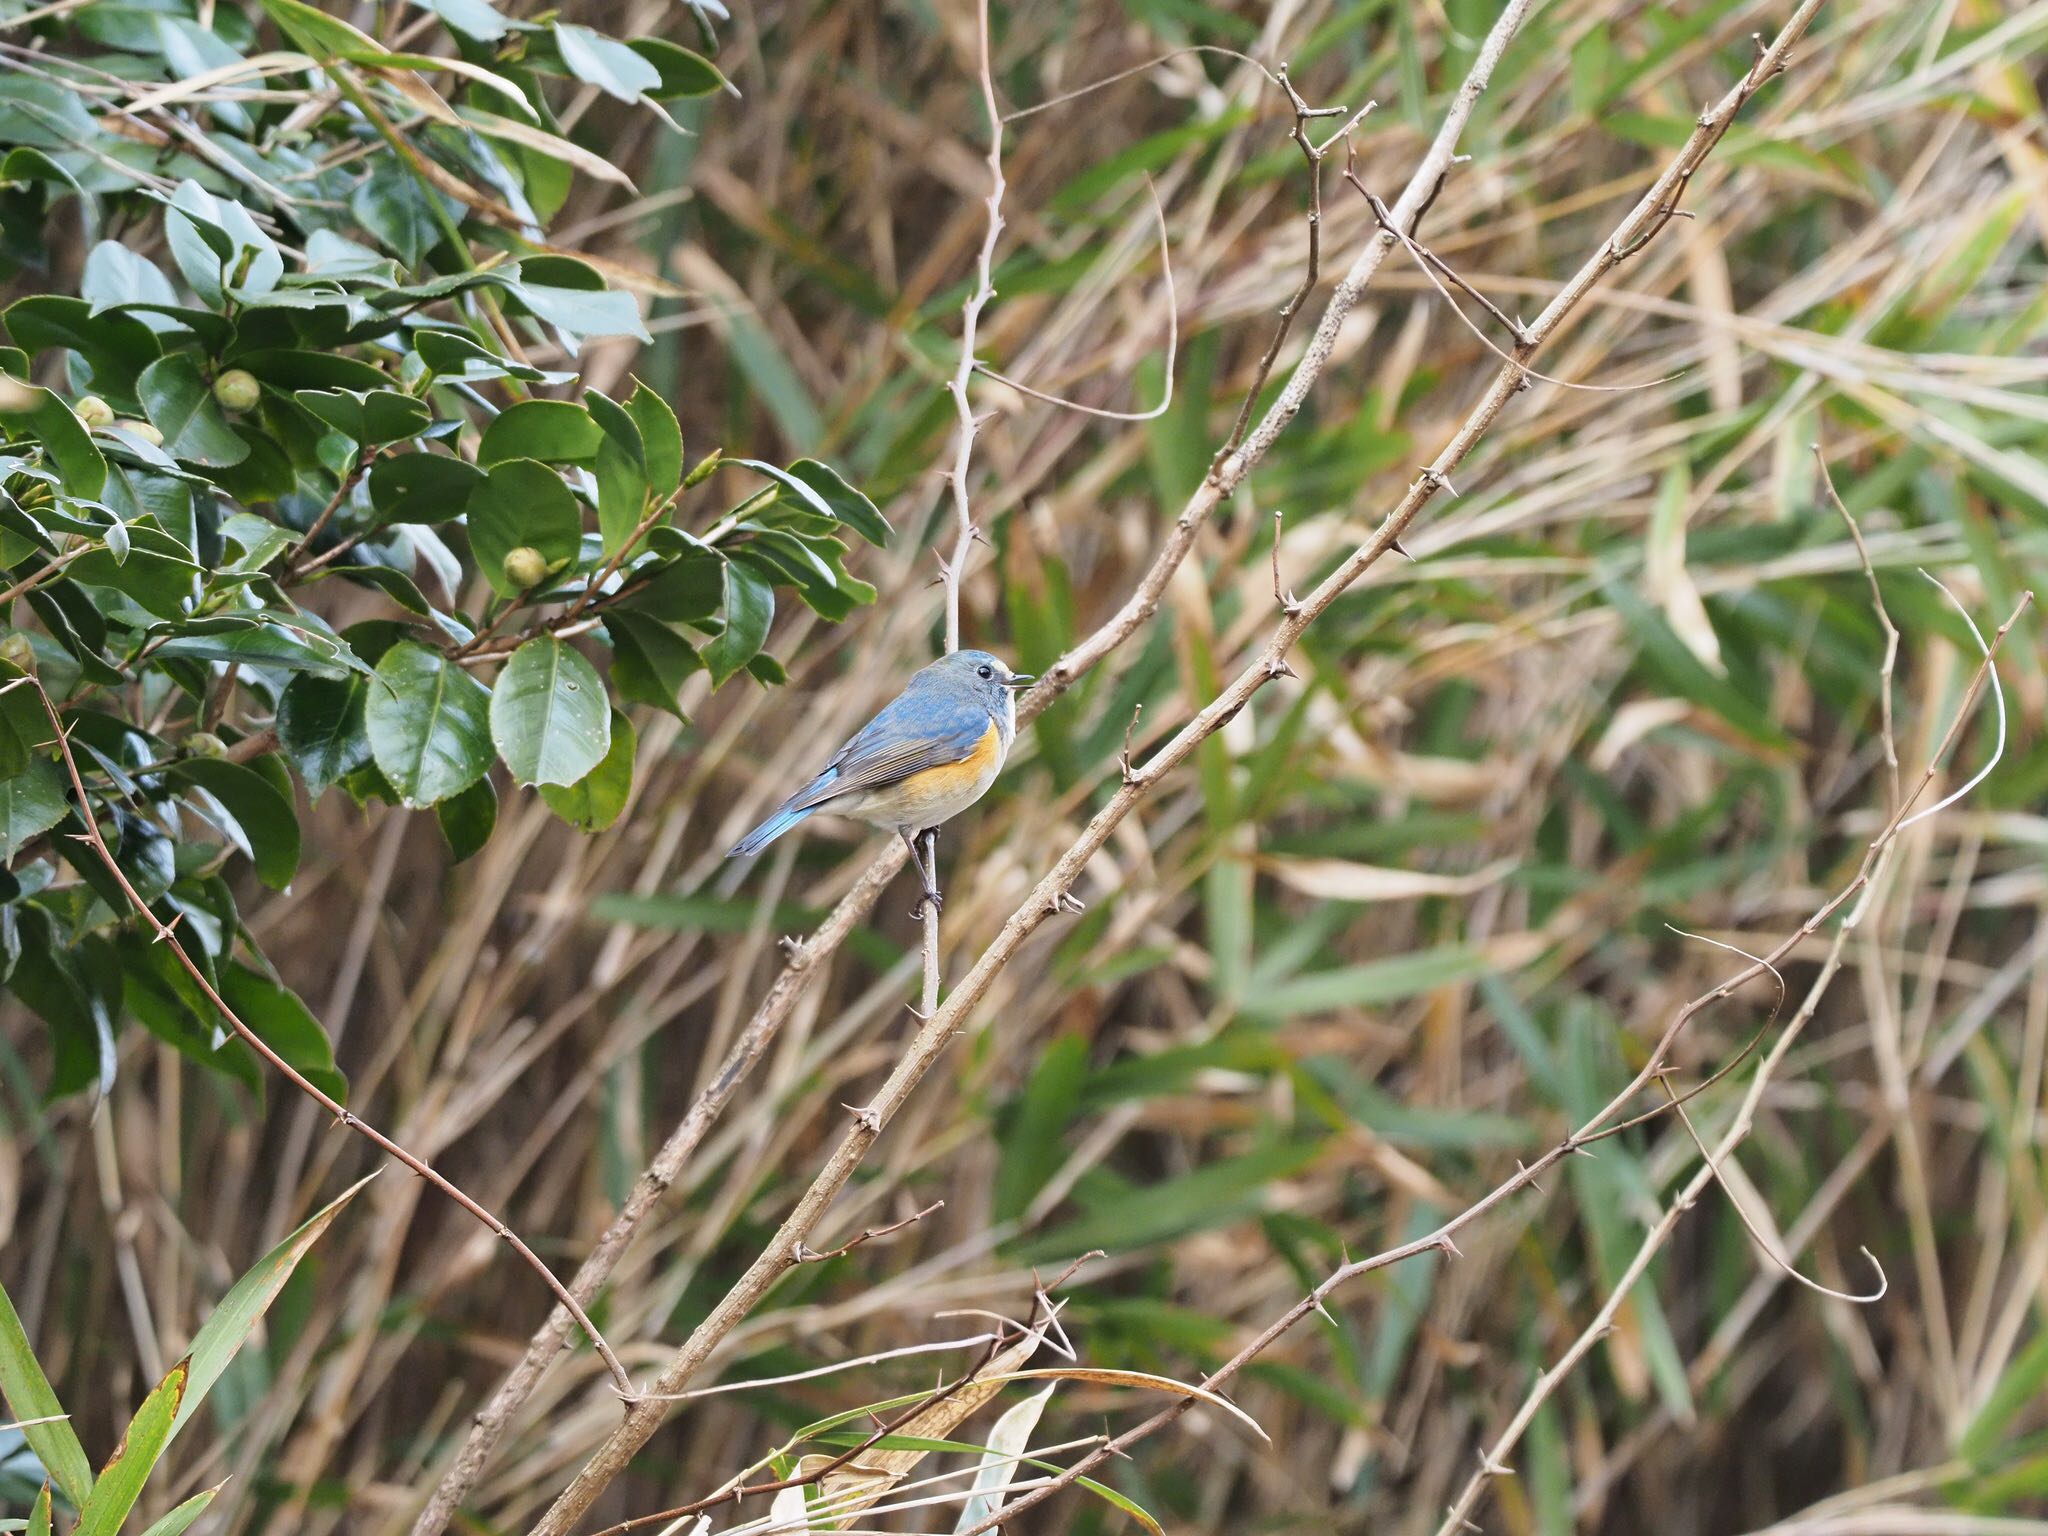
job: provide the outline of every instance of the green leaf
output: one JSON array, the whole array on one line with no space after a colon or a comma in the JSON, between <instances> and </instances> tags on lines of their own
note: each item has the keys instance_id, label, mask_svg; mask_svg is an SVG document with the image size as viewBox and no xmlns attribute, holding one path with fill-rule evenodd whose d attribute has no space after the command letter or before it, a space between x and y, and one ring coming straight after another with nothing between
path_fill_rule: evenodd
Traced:
<instances>
[{"instance_id":1,"label":"green leaf","mask_svg":"<svg viewBox=\"0 0 2048 1536\"><path fill-rule=\"evenodd\" d=\"M599 765L610 746L611 718L602 681L593 667L574 649L552 635L540 635L517 648L501 673L490 698L491 735L517 783L572 786Z\"/></svg>"},{"instance_id":2,"label":"green leaf","mask_svg":"<svg viewBox=\"0 0 2048 1536\"><path fill-rule=\"evenodd\" d=\"M94 1483L89 1459L34 1354L20 1319L4 1287L0 1287L0 1389L13 1420L50 1419L46 1424L24 1424L21 1433L34 1454L74 1506L83 1507Z\"/></svg>"},{"instance_id":3,"label":"green leaf","mask_svg":"<svg viewBox=\"0 0 2048 1536\"><path fill-rule=\"evenodd\" d=\"M52 1536L53 1524L52 1497L49 1483L45 1481L32 1504L29 1517L23 1528L28 1536Z\"/></svg>"},{"instance_id":4,"label":"green leaf","mask_svg":"<svg viewBox=\"0 0 2048 1536\"><path fill-rule=\"evenodd\" d=\"M636 741L632 725L624 714L612 711L610 744L600 764L571 786L543 785L540 791L545 802L555 814L587 833L599 832L611 826L623 811L630 796Z\"/></svg>"},{"instance_id":5,"label":"green leaf","mask_svg":"<svg viewBox=\"0 0 2048 1536\"><path fill-rule=\"evenodd\" d=\"M586 464L594 460L605 435L587 409L572 402L541 399L518 402L499 414L484 431L476 455L477 466L486 469L509 460L520 459Z\"/></svg>"},{"instance_id":6,"label":"green leaf","mask_svg":"<svg viewBox=\"0 0 2048 1536\"><path fill-rule=\"evenodd\" d=\"M210 467L237 465L249 455L249 446L232 428L193 359L183 354L173 354L157 360L144 369L137 382L137 391L145 415L163 436L163 450L175 459Z\"/></svg>"},{"instance_id":7,"label":"green leaf","mask_svg":"<svg viewBox=\"0 0 2048 1536\"><path fill-rule=\"evenodd\" d=\"M375 764L406 806L429 806L464 790L486 772L492 759L489 690L441 654L410 640L392 647L378 663L365 700L365 724Z\"/></svg>"},{"instance_id":8,"label":"green leaf","mask_svg":"<svg viewBox=\"0 0 2048 1536\"><path fill-rule=\"evenodd\" d=\"M322 1092L341 1104L347 1101L347 1081L335 1065L330 1040L316 1018L294 993L260 973L238 963L231 963L221 971L220 988L223 999L266 1045Z\"/></svg>"},{"instance_id":9,"label":"green leaf","mask_svg":"<svg viewBox=\"0 0 2048 1536\"><path fill-rule=\"evenodd\" d=\"M892 531L872 502L849 486L825 465L812 460L800 460L788 470L758 460L738 458L725 461L754 470L791 492L802 505L851 527L870 543L881 545Z\"/></svg>"},{"instance_id":10,"label":"green leaf","mask_svg":"<svg viewBox=\"0 0 2048 1536\"><path fill-rule=\"evenodd\" d=\"M369 473L369 493L380 522L433 524L461 516L475 490L485 481L485 475L474 466L452 455L424 452L414 452L380 457Z\"/></svg>"},{"instance_id":11,"label":"green leaf","mask_svg":"<svg viewBox=\"0 0 2048 1536\"><path fill-rule=\"evenodd\" d=\"M324 390L300 389L294 398L317 417L362 446L375 446L414 438L428 426L432 418L426 403L408 394L387 388L364 391L341 388Z\"/></svg>"},{"instance_id":12,"label":"green leaf","mask_svg":"<svg viewBox=\"0 0 2048 1536\"><path fill-rule=\"evenodd\" d=\"M41 442L48 457L62 478L65 489L74 495L93 499L100 495L106 483L106 462L84 426L61 399L49 390L8 378L0 397L19 404L0 412L0 423L11 429L19 421Z\"/></svg>"},{"instance_id":13,"label":"green leaf","mask_svg":"<svg viewBox=\"0 0 2048 1536\"><path fill-rule=\"evenodd\" d=\"M683 470L684 444L675 413L660 395L636 378L634 390L624 403L624 409L638 427L647 479L655 495L665 497L674 493L680 485Z\"/></svg>"},{"instance_id":14,"label":"green leaf","mask_svg":"<svg viewBox=\"0 0 2048 1536\"><path fill-rule=\"evenodd\" d=\"M32 758L22 772L0 783L0 848L9 862L30 841L56 825L67 814L66 785L61 771L47 759Z\"/></svg>"},{"instance_id":15,"label":"green leaf","mask_svg":"<svg viewBox=\"0 0 2048 1536\"><path fill-rule=\"evenodd\" d=\"M682 682L704 665L695 647L673 628L654 617L631 611L614 611L607 614L604 627L613 647L611 683L623 700L647 704L682 719L678 696Z\"/></svg>"},{"instance_id":16,"label":"green leaf","mask_svg":"<svg viewBox=\"0 0 2048 1536\"><path fill-rule=\"evenodd\" d=\"M81 1511L73 1536L115 1536L138 1500L149 1475L168 1440L186 1388L191 1363L181 1359L146 1398L130 1422L118 1447L101 1471Z\"/></svg>"},{"instance_id":17,"label":"green leaf","mask_svg":"<svg viewBox=\"0 0 2048 1536\"><path fill-rule=\"evenodd\" d=\"M249 856L259 879L273 890L287 889L297 868L301 851L300 829L293 804L263 773L245 764L217 758L194 758L174 765L170 777L192 784L216 799L236 825L235 830L221 828ZM327 686L363 688L360 678ZM319 679L300 679L317 685Z\"/></svg>"},{"instance_id":18,"label":"green leaf","mask_svg":"<svg viewBox=\"0 0 2048 1536\"><path fill-rule=\"evenodd\" d=\"M774 613L774 594L769 582L750 566L736 559L724 562L723 587L725 628L704 647L702 654L716 688L741 669L759 651L769 631Z\"/></svg>"},{"instance_id":19,"label":"green leaf","mask_svg":"<svg viewBox=\"0 0 2048 1536\"><path fill-rule=\"evenodd\" d=\"M643 37L627 41L627 46L657 71L660 78L656 85L646 88L645 94L654 100L663 101L709 95L727 87L727 80L710 60L691 50L661 38Z\"/></svg>"},{"instance_id":20,"label":"green leaf","mask_svg":"<svg viewBox=\"0 0 2048 1536\"><path fill-rule=\"evenodd\" d=\"M789 475L814 493L813 503L822 502L833 517L852 529L870 544L881 547L894 532L874 503L822 462L806 458L789 465Z\"/></svg>"},{"instance_id":21,"label":"green leaf","mask_svg":"<svg viewBox=\"0 0 2048 1536\"><path fill-rule=\"evenodd\" d=\"M595 472L598 494L598 517L602 546L608 556L627 547L648 507L649 479L637 453L637 443L631 448L607 433L598 451Z\"/></svg>"},{"instance_id":22,"label":"green leaf","mask_svg":"<svg viewBox=\"0 0 2048 1536\"><path fill-rule=\"evenodd\" d=\"M508 377L528 382L549 383L564 382L573 376L567 373L552 372L504 358L487 349L464 333L452 330L425 329L415 333L414 344L421 359L437 376L474 381Z\"/></svg>"},{"instance_id":23,"label":"green leaf","mask_svg":"<svg viewBox=\"0 0 2048 1536\"><path fill-rule=\"evenodd\" d=\"M582 518L577 502L559 476L550 468L527 457L501 463L492 468L485 483L474 491L468 505L468 528L471 545L481 572L500 596L517 597L523 591L503 570L505 556L521 546L537 549L549 564L572 561L580 551Z\"/></svg>"},{"instance_id":24,"label":"green leaf","mask_svg":"<svg viewBox=\"0 0 2048 1536\"><path fill-rule=\"evenodd\" d=\"M435 807L437 821L456 861L466 860L484 847L495 827L498 803L496 790L486 775L460 793L438 803Z\"/></svg>"},{"instance_id":25,"label":"green leaf","mask_svg":"<svg viewBox=\"0 0 2048 1536\"><path fill-rule=\"evenodd\" d=\"M1246 1012L1258 1017L1281 1018L1326 1011L1332 1008L1370 1006L1402 1000L1439 987L1471 981L1496 969L1482 948L1461 944L1448 944L1421 951L1305 975L1265 987L1251 989L1243 1004Z\"/></svg>"},{"instance_id":26,"label":"green leaf","mask_svg":"<svg viewBox=\"0 0 2048 1536\"><path fill-rule=\"evenodd\" d=\"M642 93L659 89L663 83L662 71L625 44L606 37L586 27L558 22L553 29L562 60L570 73L618 99L629 102L637 100Z\"/></svg>"},{"instance_id":27,"label":"green leaf","mask_svg":"<svg viewBox=\"0 0 2048 1536\"><path fill-rule=\"evenodd\" d=\"M158 646L153 653L158 658L187 658L308 672L337 677L367 670L344 643L330 635L268 619L212 631L180 633Z\"/></svg>"},{"instance_id":28,"label":"green leaf","mask_svg":"<svg viewBox=\"0 0 2048 1536\"><path fill-rule=\"evenodd\" d=\"M183 1501L152 1524L143 1532L141 1536L180 1536L210 1505L227 1482L224 1481Z\"/></svg>"},{"instance_id":29,"label":"green leaf","mask_svg":"<svg viewBox=\"0 0 2048 1536\"><path fill-rule=\"evenodd\" d=\"M185 1426L244 1345L299 1263L344 1208L376 1175L372 1174L351 1186L319 1210L246 1271L211 1310L192 1342L187 1358L190 1374L185 1395L168 1432L173 1437Z\"/></svg>"},{"instance_id":30,"label":"green leaf","mask_svg":"<svg viewBox=\"0 0 2048 1536\"><path fill-rule=\"evenodd\" d=\"M365 724L365 706L370 682L359 676L336 678L302 675L293 678L283 691L276 718L281 744L292 759L310 795L317 797L330 785L370 761L371 754Z\"/></svg>"},{"instance_id":31,"label":"green leaf","mask_svg":"<svg viewBox=\"0 0 2048 1536\"><path fill-rule=\"evenodd\" d=\"M262 8L296 48L323 63L342 61L379 64L389 58L388 52L366 34L300 0L261 0Z\"/></svg>"}]
</instances>

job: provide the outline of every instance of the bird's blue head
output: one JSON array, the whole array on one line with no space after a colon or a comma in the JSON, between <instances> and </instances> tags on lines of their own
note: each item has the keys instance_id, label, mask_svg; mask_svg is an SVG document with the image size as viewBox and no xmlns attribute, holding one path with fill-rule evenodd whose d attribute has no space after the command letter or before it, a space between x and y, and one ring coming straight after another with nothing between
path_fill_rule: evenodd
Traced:
<instances>
[{"instance_id":1,"label":"bird's blue head","mask_svg":"<svg viewBox=\"0 0 2048 1536\"><path fill-rule=\"evenodd\" d=\"M962 650L945 656L922 669L913 681L913 686L934 687L964 691L983 704L997 721L1014 720L1014 691L1034 681L1032 676L1015 673L1001 658L982 650Z\"/></svg>"}]
</instances>

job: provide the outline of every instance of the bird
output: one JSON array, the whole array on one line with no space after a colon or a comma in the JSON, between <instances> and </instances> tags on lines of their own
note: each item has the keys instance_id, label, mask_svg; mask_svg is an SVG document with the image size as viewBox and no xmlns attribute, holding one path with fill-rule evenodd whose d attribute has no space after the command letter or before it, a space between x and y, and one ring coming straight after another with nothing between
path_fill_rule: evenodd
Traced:
<instances>
[{"instance_id":1,"label":"bird","mask_svg":"<svg viewBox=\"0 0 2048 1536\"><path fill-rule=\"evenodd\" d=\"M1035 681L984 650L958 650L915 672L902 691L836 752L827 765L728 851L728 858L753 855L817 811L851 817L899 835L922 882L922 895L913 917L942 904L934 873L919 852L918 838L932 832L934 862L936 828L980 799L1000 772L1016 734L1015 691Z\"/></svg>"}]
</instances>

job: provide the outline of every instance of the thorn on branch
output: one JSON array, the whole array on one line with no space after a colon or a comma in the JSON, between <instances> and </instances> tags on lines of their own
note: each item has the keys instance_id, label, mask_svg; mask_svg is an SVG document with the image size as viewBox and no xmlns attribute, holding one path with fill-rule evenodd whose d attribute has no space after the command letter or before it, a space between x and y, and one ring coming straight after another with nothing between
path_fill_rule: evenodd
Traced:
<instances>
[{"instance_id":1,"label":"thorn on branch","mask_svg":"<svg viewBox=\"0 0 2048 1536\"><path fill-rule=\"evenodd\" d=\"M1132 762L1132 737L1142 714L1142 702L1134 705L1133 715L1124 735L1124 742L1119 758L1123 786L1130 787L1138 782L1138 776Z\"/></svg>"},{"instance_id":2,"label":"thorn on branch","mask_svg":"<svg viewBox=\"0 0 2048 1536\"><path fill-rule=\"evenodd\" d=\"M873 1106L858 1107L842 1103L841 1107L854 1117L856 1125L870 1135L878 1135L881 1128L881 1119L879 1111Z\"/></svg>"},{"instance_id":3,"label":"thorn on branch","mask_svg":"<svg viewBox=\"0 0 2048 1536\"><path fill-rule=\"evenodd\" d=\"M1280 571L1279 553L1283 529L1283 512L1277 508L1274 513L1274 533L1271 555L1273 593L1276 604L1288 618L1297 617L1302 610L1302 605L1291 588L1283 589Z\"/></svg>"}]
</instances>

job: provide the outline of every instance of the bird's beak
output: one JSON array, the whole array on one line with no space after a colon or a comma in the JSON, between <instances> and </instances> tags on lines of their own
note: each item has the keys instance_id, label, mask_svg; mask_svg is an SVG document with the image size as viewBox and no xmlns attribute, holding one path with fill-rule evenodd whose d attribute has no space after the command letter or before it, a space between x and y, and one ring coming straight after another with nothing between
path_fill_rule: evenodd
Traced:
<instances>
[{"instance_id":1,"label":"bird's beak","mask_svg":"<svg viewBox=\"0 0 2048 1536\"><path fill-rule=\"evenodd\" d=\"M1004 680L1004 686L1014 689L1028 686L1037 680L1036 675L1013 673Z\"/></svg>"}]
</instances>

